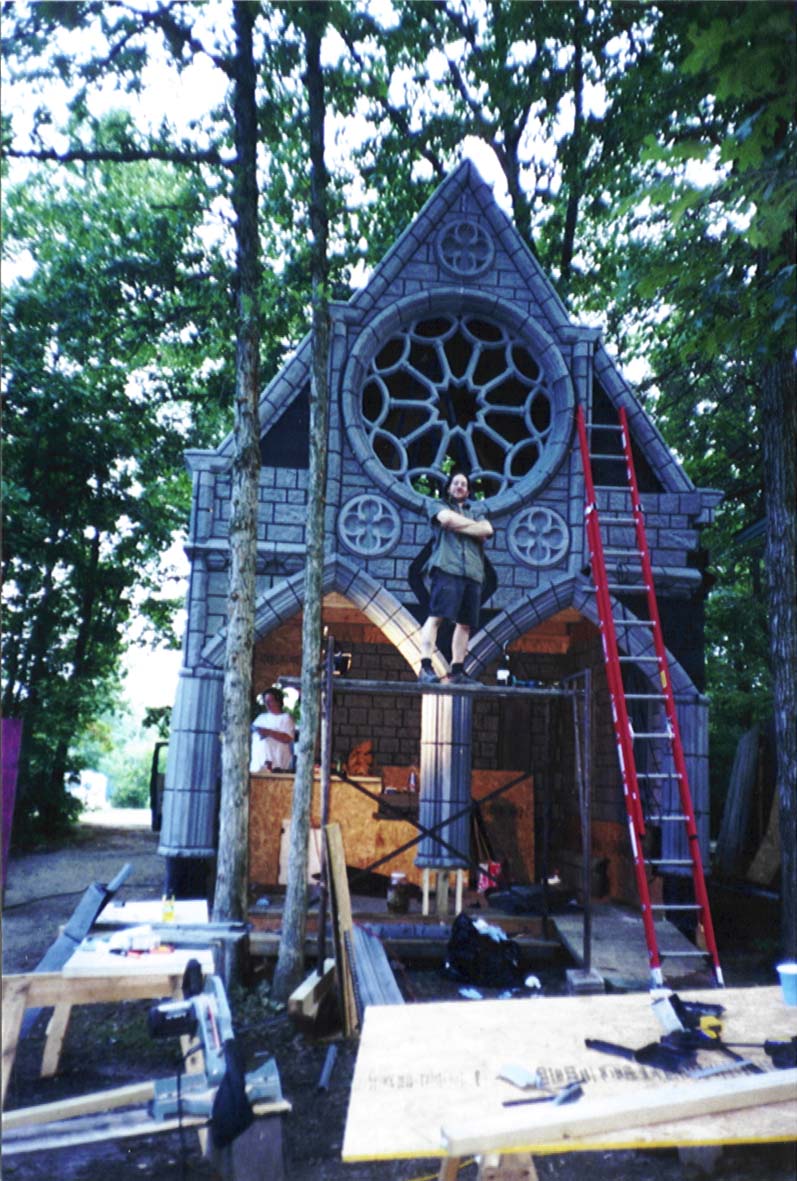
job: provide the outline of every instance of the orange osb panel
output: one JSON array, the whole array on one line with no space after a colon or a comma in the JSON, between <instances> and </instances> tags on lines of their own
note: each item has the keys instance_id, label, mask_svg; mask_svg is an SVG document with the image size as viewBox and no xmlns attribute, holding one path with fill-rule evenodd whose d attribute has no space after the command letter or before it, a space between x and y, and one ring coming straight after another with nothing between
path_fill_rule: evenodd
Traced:
<instances>
[{"instance_id":1,"label":"orange osb panel","mask_svg":"<svg viewBox=\"0 0 797 1181\"><path fill-rule=\"evenodd\" d=\"M364 868L417 836L417 828L406 820L376 818L377 802L332 777L330 820L340 823L348 865ZM290 821L292 801L293 775L264 774L251 776L249 831L250 881L261 886L278 885L280 869L280 844L284 821ZM531 777L526 777L502 795L486 803L482 809L485 825L497 858L506 860L511 880L522 883L534 882L534 799ZM481 799L499 786L517 777L520 772L504 771L474 771L472 777L472 794L475 799ZM383 785L403 788L407 783L409 767L385 766L378 775L357 780L372 793L379 794ZM417 847L412 847L382 865L378 871L388 876L395 872L403 872L410 883L421 884L421 871L414 865ZM310 825L317 827L321 824L320 781L315 777Z\"/></svg>"}]
</instances>

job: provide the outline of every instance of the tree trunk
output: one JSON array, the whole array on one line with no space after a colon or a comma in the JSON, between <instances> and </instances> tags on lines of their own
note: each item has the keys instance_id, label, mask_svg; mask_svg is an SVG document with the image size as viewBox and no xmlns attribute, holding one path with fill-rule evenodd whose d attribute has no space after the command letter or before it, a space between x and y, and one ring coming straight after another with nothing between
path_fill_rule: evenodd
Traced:
<instances>
[{"instance_id":1,"label":"tree trunk","mask_svg":"<svg viewBox=\"0 0 797 1181\"><path fill-rule=\"evenodd\" d=\"M272 999L284 1002L299 982L303 973L306 924L307 851L316 743L318 729L321 674L323 573L329 413L328 367L329 349L329 327L327 277L327 248L328 224L324 154L324 86L320 58L320 46L327 15L325 2L305 6L306 80L308 97L311 174L310 220L313 239L311 260L313 349L310 416L310 446L307 536L302 634L301 721L292 807L288 873L282 936L272 988Z\"/></svg>"},{"instance_id":2,"label":"tree trunk","mask_svg":"<svg viewBox=\"0 0 797 1181\"><path fill-rule=\"evenodd\" d=\"M85 563L85 574L77 623L77 631L73 647L71 681L77 694L91 675L89 667L96 608L101 542L99 530L95 527L91 535ZM68 733L61 733L59 740L49 747L49 757L46 775L40 785L41 794L39 808L44 830L54 832L58 830L60 820L64 814L64 802L66 794L66 775L70 747L75 735L73 726Z\"/></svg>"},{"instance_id":3,"label":"tree trunk","mask_svg":"<svg viewBox=\"0 0 797 1181\"><path fill-rule=\"evenodd\" d=\"M794 371L791 358L785 357L766 363L763 375L761 407L765 494L767 516L766 555L776 750L776 787L780 807L782 953L789 958L797 958L797 721L797 528L795 524L795 506L797 502L797 406Z\"/></svg>"},{"instance_id":4,"label":"tree trunk","mask_svg":"<svg viewBox=\"0 0 797 1181\"><path fill-rule=\"evenodd\" d=\"M47 649L52 640L53 620L49 605L54 593L54 564L48 554L40 583L39 608L34 619L29 639L18 641L23 657L17 660L16 682L13 686L9 677L3 707L3 715L21 718L23 723L19 754L19 770L16 797L17 801L16 814L18 818L35 803L37 793L31 756L37 746L34 725L39 705L39 687L46 674ZM15 699L11 698L10 691L15 688Z\"/></svg>"},{"instance_id":5,"label":"tree trunk","mask_svg":"<svg viewBox=\"0 0 797 1181\"><path fill-rule=\"evenodd\" d=\"M213 916L218 921L240 921L246 917L248 885L249 758L254 631L257 495L260 460L258 419L259 279L258 196L256 167L257 121L252 31L257 7L244 1L233 4L235 41L233 109L236 152L233 190L237 270L237 334L230 531L230 573L223 695L220 825Z\"/></svg>"},{"instance_id":6,"label":"tree trunk","mask_svg":"<svg viewBox=\"0 0 797 1181\"><path fill-rule=\"evenodd\" d=\"M582 158L583 152L582 144L584 123L584 91L583 14L580 6L575 6L573 34L574 40L574 125L565 166L565 180L567 188L567 197L560 266L560 292L564 297L569 291L574 252L579 203L584 184L584 172L587 162Z\"/></svg>"}]
</instances>

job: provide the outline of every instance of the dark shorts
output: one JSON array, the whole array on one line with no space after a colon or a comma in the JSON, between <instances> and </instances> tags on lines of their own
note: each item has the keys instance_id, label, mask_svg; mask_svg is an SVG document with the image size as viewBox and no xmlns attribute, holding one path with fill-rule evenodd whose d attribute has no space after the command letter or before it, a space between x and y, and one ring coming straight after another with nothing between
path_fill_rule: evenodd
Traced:
<instances>
[{"instance_id":1,"label":"dark shorts","mask_svg":"<svg viewBox=\"0 0 797 1181\"><path fill-rule=\"evenodd\" d=\"M430 592L429 615L438 618L443 618L466 626L473 630L477 629L481 602L481 584L471 579L447 573L435 568L430 573Z\"/></svg>"}]
</instances>

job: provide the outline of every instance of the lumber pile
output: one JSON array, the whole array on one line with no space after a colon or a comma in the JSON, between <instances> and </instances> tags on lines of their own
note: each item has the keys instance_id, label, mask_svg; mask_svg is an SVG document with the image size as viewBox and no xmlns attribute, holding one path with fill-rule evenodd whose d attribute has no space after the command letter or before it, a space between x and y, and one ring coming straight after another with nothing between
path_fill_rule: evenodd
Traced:
<instances>
[{"instance_id":1,"label":"lumber pile","mask_svg":"<svg viewBox=\"0 0 797 1181\"><path fill-rule=\"evenodd\" d=\"M382 942L378 936L363 926L357 925L353 927L353 969L363 1010L370 1004L404 1004L404 999L395 978Z\"/></svg>"},{"instance_id":2,"label":"lumber pile","mask_svg":"<svg viewBox=\"0 0 797 1181\"><path fill-rule=\"evenodd\" d=\"M346 868L346 863L340 826L334 823L325 827L326 870L328 874L333 938L339 1002L345 1036L353 1036L360 1027L365 1008L370 1004L401 1004L403 1000L379 936L353 923Z\"/></svg>"}]
</instances>

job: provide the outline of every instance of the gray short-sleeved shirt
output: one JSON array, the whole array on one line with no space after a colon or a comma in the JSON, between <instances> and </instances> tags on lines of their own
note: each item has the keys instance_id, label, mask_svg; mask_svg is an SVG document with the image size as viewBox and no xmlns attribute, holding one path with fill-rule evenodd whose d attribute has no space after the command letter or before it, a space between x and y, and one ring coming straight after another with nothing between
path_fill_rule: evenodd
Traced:
<instances>
[{"instance_id":1,"label":"gray short-sleeved shirt","mask_svg":"<svg viewBox=\"0 0 797 1181\"><path fill-rule=\"evenodd\" d=\"M426 569L439 569L445 572L467 578L482 584L484 580L485 568L482 542L467 535L443 528L435 518L443 509L448 508L474 520L487 518L486 508L478 501L467 501L460 506L447 500L442 501L429 498L426 502L426 510L433 532L433 549Z\"/></svg>"}]
</instances>

